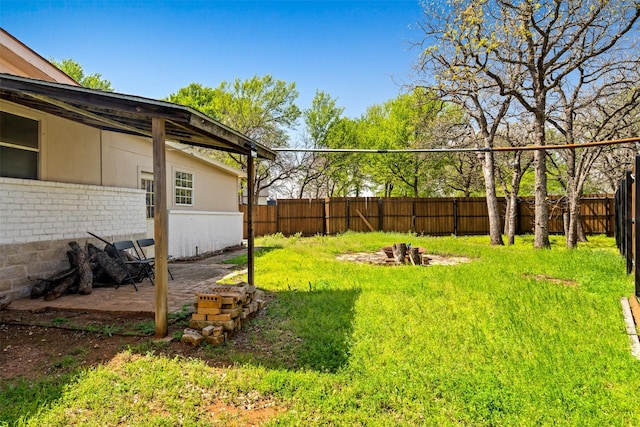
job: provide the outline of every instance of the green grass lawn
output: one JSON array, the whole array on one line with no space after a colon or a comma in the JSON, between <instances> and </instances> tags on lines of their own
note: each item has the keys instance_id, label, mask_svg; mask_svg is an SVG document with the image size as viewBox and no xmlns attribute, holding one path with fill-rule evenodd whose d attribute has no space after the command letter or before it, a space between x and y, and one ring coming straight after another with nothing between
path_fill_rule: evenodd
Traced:
<instances>
[{"instance_id":1,"label":"green grass lawn","mask_svg":"<svg viewBox=\"0 0 640 427\"><path fill-rule=\"evenodd\" d=\"M553 239L553 249L533 251L531 237L520 238L513 247L489 247L487 237L445 238L418 237L404 234L349 233L337 237L285 238L271 235L256 242L266 248L256 261L256 285L275 296L247 334L247 339L256 345L256 353L237 352L233 344L207 349L208 356L234 362L233 368L210 368L200 361L124 352L108 365L80 372L49 392L48 383L4 386L0 396L0 419L11 425L167 425L232 425L243 421L231 413L217 417L210 411L214 403L251 408L266 403L278 408L269 425L337 425L390 426L395 425L640 426L640 362L631 356L620 306L620 297L631 295L634 285L610 238L596 237L576 250L565 250L562 238ZM352 251L372 251L402 241L427 248L429 253L473 257L472 263L451 266L405 267L364 265L335 260L337 254Z\"/></svg>"}]
</instances>

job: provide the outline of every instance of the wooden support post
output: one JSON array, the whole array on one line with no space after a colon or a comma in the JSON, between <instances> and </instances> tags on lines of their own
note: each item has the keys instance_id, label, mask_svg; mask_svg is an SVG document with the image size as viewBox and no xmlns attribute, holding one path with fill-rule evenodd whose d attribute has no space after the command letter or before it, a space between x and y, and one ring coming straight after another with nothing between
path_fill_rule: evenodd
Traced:
<instances>
[{"instance_id":1,"label":"wooden support post","mask_svg":"<svg viewBox=\"0 0 640 427\"><path fill-rule=\"evenodd\" d=\"M247 191L248 195L247 216L248 220L247 224L248 230L248 284L255 287L254 280L254 225L253 221L254 205L254 164L253 149L247 156Z\"/></svg>"},{"instance_id":2,"label":"wooden support post","mask_svg":"<svg viewBox=\"0 0 640 427\"><path fill-rule=\"evenodd\" d=\"M168 334L168 299L167 294L168 272L168 239L167 184L165 141L165 119L153 117L152 122L153 150L153 167L155 192L154 197L154 224L155 256L155 334L156 338L165 338Z\"/></svg>"}]
</instances>

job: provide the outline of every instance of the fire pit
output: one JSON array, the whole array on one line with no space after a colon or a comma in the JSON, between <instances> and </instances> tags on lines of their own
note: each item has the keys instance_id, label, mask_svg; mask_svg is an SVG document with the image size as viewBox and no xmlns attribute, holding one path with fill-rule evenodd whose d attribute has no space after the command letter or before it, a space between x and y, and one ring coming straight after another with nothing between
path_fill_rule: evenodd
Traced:
<instances>
[{"instance_id":1,"label":"fire pit","mask_svg":"<svg viewBox=\"0 0 640 427\"><path fill-rule=\"evenodd\" d=\"M385 253L388 258L393 258L393 250L392 246L386 246L381 248L381 250ZM421 247L418 247L418 252L421 256L422 255L426 252L426 249Z\"/></svg>"}]
</instances>

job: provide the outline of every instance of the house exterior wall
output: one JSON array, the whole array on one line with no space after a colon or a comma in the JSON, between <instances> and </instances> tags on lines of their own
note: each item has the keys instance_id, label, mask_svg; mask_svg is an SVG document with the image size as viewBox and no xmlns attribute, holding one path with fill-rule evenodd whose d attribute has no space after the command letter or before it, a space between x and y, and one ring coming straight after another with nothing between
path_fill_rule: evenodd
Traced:
<instances>
[{"instance_id":1,"label":"house exterior wall","mask_svg":"<svg viewBox=\"0 0 640 427\"><path fill-rule=\"evenodd\" d=\"M243 240L242 230L243 220L243 214L239 212L178 211L172 209L169 213L169 232L168 253L174 257L187 257L218 250L228 247L240 245Z\"/></svg>"},{"instance_id":2,"label":"house exterior wall","mask_svg":"<svg viewBox=\"0 0 640 427\"><path fill-rule=\"evenodd\" d=\"M93 128L12 103L0 100L0 110L39 121L40 130L39 180L49 181L98 185L102 185L101 172L101 131Z\"/></svg>"},{"instance_id":3,"label":"house exterior wall","mask_svg":"<svg viewBox=\"0 0 640 427\"><path fill-rule=\"evenodd\" d=\"M44 277L68 267L66 253L69 241L76 240L82 245L88 240L87 230L112 241L153 236L153 226L147 228L145 192L139 189L142 173L153 173L151 139L100 130L5 101L0 101L0 110L37 120L40 124L39 180L25 180L0 177L0 295L8 294L12 298L27 295L33 282L28 277ZM242 243L242 214L238 212L239 179L236 173L221 169L167 145L167 196L169 215L169 254L175 257L195 256L197 246L200 253ZM193 204L188 206L175 205L174 186L176 171L192 173L194 185Z\"/></svg>"},{"instance_id":4,"label":"house exterior wall","mask_svg":"<svg viewBox=\"0 0 640 427\"><path fill-rule=\"evenodd\" d=\"M167 145L166 160L168 191L167 208L175 210L217 211L225 212L229 211L238 212L238 196L239 186L237 174L231 174L205 164L200 160L186 155ZM103 185L122 187L138 187L143 173L153 174L153 166L151 154L151 141L144 138L110 132L102 132L102 155L104 166L102 179ZM193 205L187 206L176 205L174 196L174 179L176 171L192 173L194 181Z\"/></svg>"},{"instance_id":5,"label":"house exterior wall","mask_svg":"<svg viewBox=\"0 0 640 427\"><path fill-rule=\"evenodd\" d=\"M82 244L90 240L101 246L105 246L88 235L90 231L111 241L144 237L146 233L145 208L145 195L143 190L7 178L0 178L0 274L0 295L9 294L11 298L28 295L32 282L28 277L44 277L69 267L66 255L69 241L75 240Z\"/></svg>"}]
</instances>

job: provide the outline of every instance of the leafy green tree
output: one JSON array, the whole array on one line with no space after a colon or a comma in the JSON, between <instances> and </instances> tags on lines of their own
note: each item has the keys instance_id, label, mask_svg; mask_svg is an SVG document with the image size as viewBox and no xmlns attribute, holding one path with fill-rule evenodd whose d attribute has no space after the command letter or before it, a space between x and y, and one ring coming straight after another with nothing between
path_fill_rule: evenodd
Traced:
<instances>
[{"instance_id":1,"label":"leafy green tree","mask_svg":"<svg viewBox=\"0 0 640 427\"><path fill-rule=\"evenodd\" d=\"M295 125L301 113L295 102L298 96L295 84L277 80L268 74L261 77L255 76L246 80L235 79L233 83L223 82L215 89L210 88L194 83L168 96L168 101L190 106L198 109L259 143L271 148L288 146L289 140L289 132ZM292 177L297 171L294 157L281 153L274 162L269 163L257 162L254 186L256 199L260 192ZM228 154L225 161L244 170L247 168L246 157Z\"/></svg>"},{"instance_id":2,"label":"leafy green tree","mask_svg":"<svg viewBox=\"0 0 640 427\"><path fill-rule=\"evenodd\" d=\"M303 111L303 117L307 134L305 146L309 148L328 148L328 138L333 128L339 121L344 108L337 106L337 100L323 91L316 91L311 107ZM301 154L301 166L298 180L299 198L306 196L318 197L328 193L330 178L328 171L332 167L331 162L334 158L327 154L311 152Z\"/></svg>"},{"instance_id":3,"label":"leafy green tree","mask_svg":"<svg viewBox=\"0 0 640 427\"><path fill-rule=\"evenodd\" d=\"M371 167L376 155L370 154L330 153L326 155L328 167L325 172L327 179L327 195L333 197L361 196L363 192L371 188L372 182L370 177ZM327 138L327 147L337 149L352 149L363 148L363 141L362 134L364 120L342 117L331 129Z\"/></svg>"},{"instance_id":4,"label":"leafy green tree","mask_svg":"<svg viewBox=\"0 0 640 427\"><path fill-rule=\"evenodd\" d=\"M82 66L76 61L72 59L65 59L58 61L52 58L50 62L84 87L106 91L114 91L110 81L103 79L101 74L97 73L86 75Z\"/></svg>"},{"instance_id":5,"label":"leafy green tree","mask_svg":"<svg viewBox=\"0 0 640 427\"><path fill-rule=\"evenodd\" d=\"M460 118L455 109L439 100L423 88L417 88L413 92L401 95L381 105L374 105L368 109L362 121L361 137L363 146L370 149L391 150L438 148L444 146L448 141L446 128ZM388 197L393 195L418 197L435 195L441 186L434 181L440 180L442 176L442 157L431 153L393 153L376 156L374 161L370 166L371 179L379 184L383 195Z\"/></svg>"}]
</instances>

